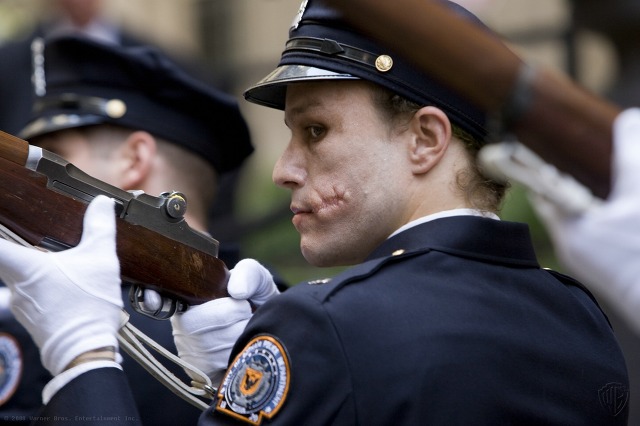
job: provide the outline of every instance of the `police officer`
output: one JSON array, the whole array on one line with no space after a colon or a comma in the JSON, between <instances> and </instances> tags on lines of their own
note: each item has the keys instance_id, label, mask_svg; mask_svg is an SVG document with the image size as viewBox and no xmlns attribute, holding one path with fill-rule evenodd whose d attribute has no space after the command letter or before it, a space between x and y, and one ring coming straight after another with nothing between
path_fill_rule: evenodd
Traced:
<instances>
[{"instance_id":1,"label":"police officer","mask_svg":"<svg viewBox=\"0 0 640 426\"><path fill-rule=\"evenodd\" d=\"M506 188L481 176L474 156L486 137L485 116L472 105L415 69L403 59L353 29L321 1L303 1L278 67L244 95L250 101L283 110L292 137L272 173L276 184L291 190L292 222L301 235L301 251L309 262L318 266L355 265L335 278L300 284L260 306L235 344L229 366L209 410L199 419L202 424L288 424L401 425L500 424L625 425L628 415L628 380L624 360L608 321L587 289L571 278L539 268L526 225L501 221L496 214ZM85 362L86 373L71 369L53 379L59 389L42 413L49 416L75 413L132 412L127 399L103 398L105 392L92 386L97 379L124 390L120 369ZM197 336L199 344L215 342L225 323L207 323L208 332L202 333L202 320L215 306L206 304L177 316L173 323L183 334ZM37 255L16 255L1 244L0 264L14 272ZM46 345L60 343L42 326L25 320L27 328ZM103 279L101 305L108 306L114 285ZM110 233L90 228L87 235L97 235L102 245L110 243ZM98 217L108 205L97 199L87 217ZM465 19L477 20L459 5L444 1ZM54 271L65 268L65 262L40 259ZM72 282L68 290L80 299L83 282ZM44 279L29 291L33 298L44 292ZM27 287L19 276L10 283L14 290ZM90 256L93 244L79 249L77 256ZM73 407L66 406L72 395L85 391ZM208 356L192 357L192 363L206 365ZM25 297L16 301L22 308L32 306ZM109 318L92 318L91 323L108 324Z\"/></svg>"},{"instance_id":2,"label":"police officer","mask_svg":"<svg viewBox=\"0 0 640 426\"><path fill-rule=\"evenodd\" d=\"M34 84L46 92L38 97L30 121L19 135L32 143L58 154L87 173L124 190L141 190L155 196L177 188L186 195L188 205L185 218L191 227L201 232L208 231L208 207L213 204L218 176L238 169L252 150L248 129L234 98L191 77L153 48L109 45L80 36L53 37L35 62L42 65L34 74L37 78ZM0 419L27 423L41 405L41 393L50 376L39 360L38 350L27 333L4 305L0 328L0 358L6 366L0 379ZM200 411L172 393L125 353L123 363L144 424L173 425L185 422L195 423ZM166 348L175 352L170 323L151 319L132 311L130 303L125 303L134 325ZM232 268L237 260L237 254L221 244L220 257ZM186 379L180 368L172 368L173 373ZM123 289L123 299L128 301L128 287Z\"/></svg>"}]
</instances>

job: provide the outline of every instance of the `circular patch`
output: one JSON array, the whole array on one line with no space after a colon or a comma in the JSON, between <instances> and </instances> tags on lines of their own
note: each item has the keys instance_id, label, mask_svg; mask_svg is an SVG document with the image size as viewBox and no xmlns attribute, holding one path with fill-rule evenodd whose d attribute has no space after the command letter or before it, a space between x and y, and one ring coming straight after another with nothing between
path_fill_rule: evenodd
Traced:
<instances>
[{"instance_id":1,"label":"circular patch","mask_svg":"<svg viewBox=\"0 0 640 426\"><path fill-rule=\"evenodd\" d=\"M274 336L260 335L251 340L230 366L219 390L218 399L216 410L255 425L259 425L264 418L272 418L278 411L284 402L288 391L290 378L290 368L287 354L282 344Z\"/></svg>"},{"instance_id":2,"label":"circular patch","mask_svg":"<svg viewBox=\"0 0 640 426\"><path fill-rule=\"evenodd\" d=\"M0 406L10 399L15 392L19 384L23 366L23 362L20 348L16 339L12 336L6 333L0 333Z\"/></svg>"}]
</instances>

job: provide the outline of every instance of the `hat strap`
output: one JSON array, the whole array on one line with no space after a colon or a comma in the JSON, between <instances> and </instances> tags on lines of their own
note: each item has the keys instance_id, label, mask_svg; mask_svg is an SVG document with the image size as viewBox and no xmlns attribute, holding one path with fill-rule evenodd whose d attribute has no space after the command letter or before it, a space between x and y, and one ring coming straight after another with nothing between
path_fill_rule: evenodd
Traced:
<instances>
[{"instance_id":1,"label":"hat strap","mask_svg":"<svg viewBox=\"0 0 640 426\"><path fill-rule=\"evenodd\" d=\"M38 99L35 103L34 108L35 113L39 113L51 109L66 109L80 111L83 113L91 113L96 115L108 117L113 119L122 117L126 111L126 105L121 99L107 99L98 97L77 95L77 94L66 93L56 97L50 97Z\"/></svg>"},{"instance_id":2,"label":"hat strap","mask_svg":"<svg viewBox=\"0 0 640 426\"><path fill-rule=\"evenodd\" d=\"M305 51L319 53L328 56L334 56L342 58L374 68L379 71L383 71L375 64L380 56L364 50L340 43L334 40L308 37L291 38L286 44L284 49L283 56L287 53L294 51Z\"/></svg>"}]
</instances>

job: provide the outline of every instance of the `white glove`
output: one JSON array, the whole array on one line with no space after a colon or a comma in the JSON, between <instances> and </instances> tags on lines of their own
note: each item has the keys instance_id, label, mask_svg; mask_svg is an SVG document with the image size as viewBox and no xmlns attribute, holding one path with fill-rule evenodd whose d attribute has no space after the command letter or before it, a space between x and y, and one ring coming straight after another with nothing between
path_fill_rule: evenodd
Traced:
<instances>
[{"instance_id":1,"label":"white glove","mask_svg":"<svg viewBox=\"0 0 640 426\"><path fill-rule=\"evenodd\" d=\"M249 299L255 306L259 306L279 293L270 272L254 259L243 259L231 270L227 290L232 297L219 298L200 305L192 306L185 312L176 314L171 317L174 339L179 357L199 369L209 376L213 383L219 383L227 367L231 350L253 313Z\"/></svg>"},{"instance_id":2,"label":"white glove","mask_svg":"<svg viewBox=\"0 0 640 426\"><path fill-rule=\"evenodd\" d=\"M230 271L231 275L227 286L227 290L230 296L236 299L243 300L250 300L255 307L259 307L272 297L280 293L274 281L271 273L267 269L254 259L243 259L237 263L235 267Z\"/></svg>"},{"instance_id":3,"label":"white glove","mask_svg":"<svg viewBox=\"0 0 640 426\"><path fill-rule=\"evenodd\" d=\"M17 245L5 240L0 240L0 277L11 290L11 310L17 319L29 332L40 350L42 363L55 377L76 357L88 351L109 346L118 347L116 335L119 328L121 310L123 306L121 294L119 264L116 252L114 202L105 196L97 196L88 207L84 219L84 229L81 240L77 247L59 252L45 252Z\"/></svg>"},{"instance_id":4,"label":"white glove","mask_svg":"<svg viewBox=\"0 0 640 426\"><path fill-rule=\"evenodd\" d=\"M571 214L566 212L559 206L539 197L533 197L532 204L550 232L558 258L579 279L595 292L605 298L616 307L635 329L640 332L640 109L626 111L617 118L614 126L613 175L613 187L609 198L601 204L592 207L582 214Z\"/></svg>"}]
</instances>

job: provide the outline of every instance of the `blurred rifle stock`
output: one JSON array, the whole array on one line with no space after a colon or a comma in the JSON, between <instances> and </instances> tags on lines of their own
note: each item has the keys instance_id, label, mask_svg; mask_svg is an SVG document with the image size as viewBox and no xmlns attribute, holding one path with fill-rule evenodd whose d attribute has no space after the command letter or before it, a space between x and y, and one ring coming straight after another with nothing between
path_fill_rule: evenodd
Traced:
<instances>
[{"instance_id":1,"label":"blurred rifle stock","mask_svg":"<svg viewBox=\"0 0 640 426\"><path fill-rule=\"evenodd\" d=\"M443 83L456 90L490 115L501 120L502 130L514 134L518 140L559 169L569 174L586 186L598 197L607 198L611 184L612 128L620 108L588 91L560 73L538 68L529 74L527 64L496 36L463 19L435 0L328 0L330 4L344 13L346 18L362 31L379 40ZM500 137L505 134L489 135Z\"/></svg>"}]
</instances>

